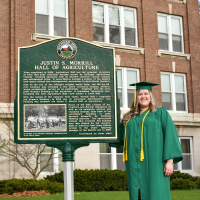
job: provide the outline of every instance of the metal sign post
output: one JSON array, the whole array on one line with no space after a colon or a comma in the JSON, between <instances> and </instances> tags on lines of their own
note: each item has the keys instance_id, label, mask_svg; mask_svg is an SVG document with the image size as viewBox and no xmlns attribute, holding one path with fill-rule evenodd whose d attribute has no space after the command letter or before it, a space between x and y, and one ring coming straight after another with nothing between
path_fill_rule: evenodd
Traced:
<instances>
[{"instance_id":1,"label":"metal sign post","mask_svg":"<svg viewBox=\"0 0 200 200\"><path fill-rule=\"evenodd\" d=\"M63 162L64 178L64 200L74 200L74 184L73 167L73 162L71 161L65 161Z\"/></svg>"},{"instance_id":2,"label":"metal sign post","mask_svg":"<svg viewBox=\"0 0 200 200\"><path fill-rule=\"evenodd\" d=\"M73 169L74 155L74 151L79 148L82 147L87 146L90 144L86 142L85 142L81 144L74 144L59 142L61 143L54 142L50 142L46 144L47 146L52 147L59 149L62 153L63 168L64 190L64 200L74 200L74 176Z\"/></svg>"},{"instance_id":3,"label":"metal sign post","mask_svg":"<svg viewBox=\"0 0 200 200\"><path fill-rule=\"evenodd\" d=\"M63 148L62 150L62 154L63 160L62 158L63 163L63 167L64 175L63 173L64 183L64 200L74 200L74 180L73 171L73 167L74 157L73 159L74 153L74 148L68 143L66 143Z\"/></svg>"}]
</instances>

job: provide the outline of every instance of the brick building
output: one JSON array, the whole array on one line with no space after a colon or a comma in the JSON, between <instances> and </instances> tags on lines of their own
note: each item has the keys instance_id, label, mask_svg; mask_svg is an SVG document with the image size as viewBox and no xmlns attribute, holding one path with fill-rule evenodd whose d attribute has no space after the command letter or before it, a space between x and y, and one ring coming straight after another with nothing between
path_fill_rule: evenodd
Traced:
<instances>
[{"instance_id":1,"label":"brick building","mask_svg":"<svg viewBox=\"0 0 200 200\"><path fill-rule=\"evenodd\" d=\"M0 122L1 130L0 134L8 137L10 134L4 125L2 120L14 120L9 113L16 95L16 71L18 67L18 47L34 45L35 44L59 37L73 37L82 39L96 44L115 48L115 57L118 74L118 91L121 102L121 115L128 110L133 99L133 88L128 85L137 81L149 81L162 84L153 90L157 105L165 107L171 115L177 128L182 148L184 159L182 162L175 166L175 169L195 175L200 176L200 160L198 159L200 151L200 83L200 26L198 4L198 0L137 0L133 1L129 0L101 0L97 1L85 0L5 0L0 2L0 26L1 40L0 69L1 73L0 86L1 117ZM109 148L107 144L92 144L88 147L84 147L77 150L75 154L75 168L82 169L125 169L124 165L121 160L122 156L122 149ZM0 179L29 177L30 175L20 168L16 163L11 162L6 164L1 164L0 171ZM60 160L57 157L53 159L52 165L59 164ZM59 168L52 166L51 172L59 171ZM48 170L44 170L41 176L48 174ZM48 156L48 151L43 157Z\"/></svg>"}]
</instances>

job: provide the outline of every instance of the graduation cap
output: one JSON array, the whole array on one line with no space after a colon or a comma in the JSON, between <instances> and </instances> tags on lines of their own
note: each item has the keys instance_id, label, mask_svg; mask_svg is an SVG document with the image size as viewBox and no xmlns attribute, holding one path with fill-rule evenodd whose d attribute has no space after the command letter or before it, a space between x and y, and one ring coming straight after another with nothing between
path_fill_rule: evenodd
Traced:
<instances>
[{"instance_id":1,"label":"graduation cap","mask_svg":"<svg viewBox=\"0 0 200 200\"><path fill-rule=\"evenodd\" d=\"M130 84L130 86L135 86L134 97L134 107L136 103L136 92L137 90L146 89L150 91L152 91L152 87L157 85L161 85L160 84L149 82L144 81L142 82L141 82Z\"/></svg>"},{"instance_id":2,"label":"graduation cap","mask_svg":"<svg viewBox=\"0 0 200 200\"><path fill-rule=\"evenodd\" d=\"M157 85L161 85L160 84L149 82L144 81L142 82L141 82L130 84L130 86L136 86L136 90L145 89L150 90L148 91L152 91L152 87Z\"/></svg>"}]
</instances>

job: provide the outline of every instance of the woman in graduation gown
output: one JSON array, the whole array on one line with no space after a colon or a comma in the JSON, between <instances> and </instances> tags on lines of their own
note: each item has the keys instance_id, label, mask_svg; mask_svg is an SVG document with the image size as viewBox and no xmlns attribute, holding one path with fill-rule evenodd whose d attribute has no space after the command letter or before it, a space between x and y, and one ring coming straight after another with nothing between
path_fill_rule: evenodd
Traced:
<instances>
[{"instance_id":1,"label":"woman in graduation gown","mask_svg":"<svg viewBox=\"0 0 200 200\"><path fill-rule=\"evenodd\" d=\"M182 160L182 156L180 144L176 128L169 113L163 108L156 108L154 99L152 93L152 86L158 85L158 84L147 82L141 82L130 85L136 86L136 94L137 94L129 112L125 114L125 116L122 121L122 141L124 144L124 148L123 159L125 162L127 173L129 193L130 200L170 200L170 176L173 172L173 165ZM120 146L120 144L116 145L115 147Z\"/></svg>"}]
</instances>

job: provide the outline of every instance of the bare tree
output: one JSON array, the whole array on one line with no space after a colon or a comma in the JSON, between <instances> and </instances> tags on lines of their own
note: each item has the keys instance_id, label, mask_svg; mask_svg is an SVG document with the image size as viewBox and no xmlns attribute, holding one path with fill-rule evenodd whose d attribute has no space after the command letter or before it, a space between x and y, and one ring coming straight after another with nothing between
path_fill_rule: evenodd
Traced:
<instances>
[{"instance_id":1,"label":"bare tree","mask_svg":"<svg viewBox=\"0 0 200 200\"><path fill-rule=\"evenodd\" d=\"M3 140L1 145L0 146L0 151L1 153L1 149L6 145L5 140Z\"/></svg>"},{"instance_id":2,"label":"bare tree","mask_svg":"<svg viewBox=\"0 0 200 200\"><path fill-rule=\"evenodd\" d=\"M13 121L14 117L13 116L14 114L11 109L9 105L8 106L9 111L8 113L4 113L5 117L1 118L2 122L6 125L7 129L10 133L10 138L9 136L6 140L2 135L6 135L5 133L1 135L0 138L0 145L1 147L0 156L4 157L4 160L0 161L0 163L10 162L13 161L18 163L21 167L26 168L31 175L32 175L33 179L36 179L43 170L49 167L49 166L53 164L51 162L53 157L54 151L52 150L47 160L43 161L42 162L40 158L42 154L43 153L44 153L47 147L43 144L16 144L14 141L14 130ZM7 114L12 115L10 118L6 117Z\"/></svg>"}]
</instances>

